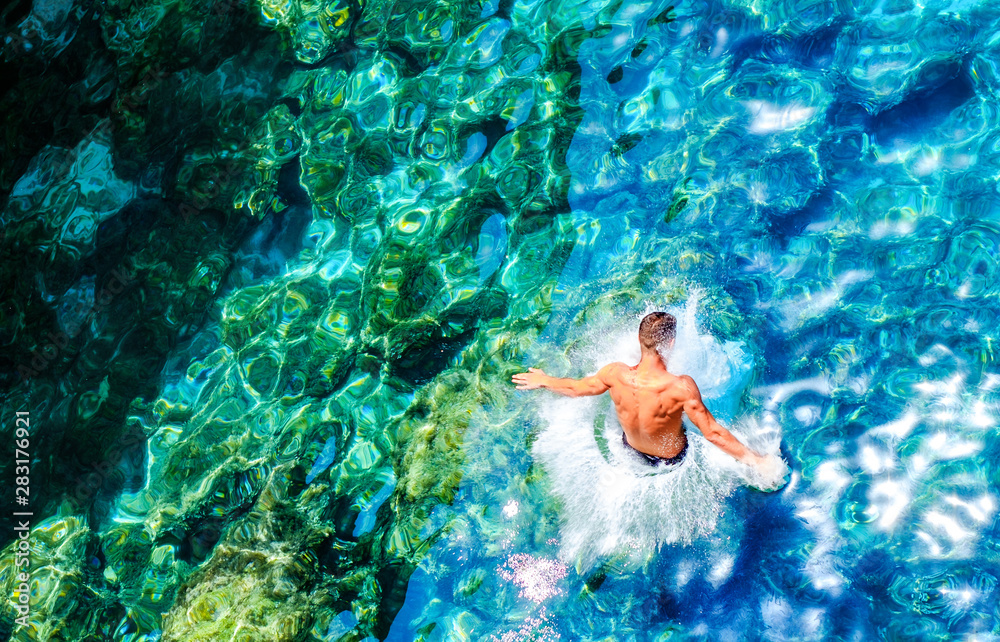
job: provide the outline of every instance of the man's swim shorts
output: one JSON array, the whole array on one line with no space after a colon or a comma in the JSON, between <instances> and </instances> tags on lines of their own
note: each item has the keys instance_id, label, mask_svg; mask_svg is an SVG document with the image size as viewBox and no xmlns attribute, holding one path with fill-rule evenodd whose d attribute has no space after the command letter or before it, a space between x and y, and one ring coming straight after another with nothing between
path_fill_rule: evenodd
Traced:
<instances>
[{"instance_id":1,"label":"man's swim shorts","mask_svg":"<svg viewBox=\"0 0 1000 642\"><path fill-rule=\"evenodd\" d=\"M680 463L685 457L688 447L687 439L681 451L673 457L665 458L649 455L637 450L628 443L625 433L623 431L622 436L622 441L624 446L641 456L649 466L666 465L672 465Z\"/></svg>"}]
</instances>

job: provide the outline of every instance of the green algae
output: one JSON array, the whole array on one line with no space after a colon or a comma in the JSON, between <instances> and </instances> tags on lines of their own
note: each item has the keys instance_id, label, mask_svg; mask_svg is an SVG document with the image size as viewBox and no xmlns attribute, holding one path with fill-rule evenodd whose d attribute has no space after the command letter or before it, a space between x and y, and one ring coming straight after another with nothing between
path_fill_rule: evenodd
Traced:
<instances>
[{"instance_id":1,"label":"green algae","mask_svg":"<svg viewBox=\"0 0 1000 642\"><path fill-rule=\"evenodd\" d=\"M301 588L316 583L318 568L316 556L304 545L300 551L292 543L274 544L258 540L251 541L238 539L234 548L227 541L216 547L211 560L194 573L180 586L175 606L163 619L163 640L213 640L224 639L257 640L268 639L289 642L300 640L312 623L310 614L313 610L333 602L337 596L320 589L306 593Z\"/></svg>"}]
</instances>

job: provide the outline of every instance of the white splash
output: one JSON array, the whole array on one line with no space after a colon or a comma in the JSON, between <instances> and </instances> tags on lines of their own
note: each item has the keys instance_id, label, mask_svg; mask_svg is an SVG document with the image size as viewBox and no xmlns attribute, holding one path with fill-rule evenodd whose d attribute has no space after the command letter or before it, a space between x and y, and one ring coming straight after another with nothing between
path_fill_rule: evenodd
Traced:
<instances>
[{"instance_id":1,"label":"white splash","mask_svg":"<svg viewBox=\"0 0 1000 642\"><path fill-rule=\"evenodd\" d=\"M733 434L769 458L764 470L752 471L706 441L695 428L688 426L689 453L679 465L651 468L624 448L613 407L606 397L582 399L555 399L541 411L546 425L532 446L533 456L544 466L555 495L561 500L561 558L587 568L599 557L627 552L636 561L651 554L662 544L689 542L714 533L725 510L724 500L736 487L746 484L762 489L780 488L789 469L776 453L781 439L775 426L743 421ZM707 405L717 417L734 414L752 371L752 362L739 343L723 343L699 332L696 320L697 299L675 314L678 319L677 341L667 364L671 371L692 375L701 388ZM634 323L614 336L606 336L605 354L595 354L595 367L617 360L635 363L639 354ZM603 419L605 428L594 433Z\"/></svg>"}]
</instances>

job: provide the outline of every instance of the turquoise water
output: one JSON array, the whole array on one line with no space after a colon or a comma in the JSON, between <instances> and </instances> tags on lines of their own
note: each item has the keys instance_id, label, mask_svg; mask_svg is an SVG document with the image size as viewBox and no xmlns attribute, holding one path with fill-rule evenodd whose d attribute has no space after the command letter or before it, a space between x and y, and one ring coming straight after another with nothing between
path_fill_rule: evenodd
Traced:
<instances>
[{"instance_id":1,"label":"turquoise water","mask_svg":"<svg viewBox=\"0 0 1000 642\"><path fill-rule=\"evenodd\" d=\"M15 640L987 640L999 638L995 331L1000 213L997 179L999 9L986 2L859 1L651 2L374 2L115 0L101 2L13 2L3 9L0 312L3 425L13 445L16 412L30 412L31 613L18 623L14 490L2 515L0 634ZM754 447L783 457L792 471L775 491L692 435L693 457L677 471L651 476L622 458L606 399L561 400L546 392L515 392L509 376L533 365L557 375L584 376L609 360L636 358L632 337L643 312L665 308L678 312L683 330L672 363L696 376L715 412ZM16 478L13 447L0 463L6 480Z\"/></svg>"}]
</instances>

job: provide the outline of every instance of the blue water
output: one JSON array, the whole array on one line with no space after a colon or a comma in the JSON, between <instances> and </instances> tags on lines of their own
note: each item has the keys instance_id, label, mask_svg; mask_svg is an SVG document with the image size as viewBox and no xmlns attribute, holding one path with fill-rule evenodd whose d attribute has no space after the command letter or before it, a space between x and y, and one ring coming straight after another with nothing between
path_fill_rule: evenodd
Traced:
<instances>
[{"instance_id":1,"label":"blue water","mask_svg":"<svg viewBox=\"0 0 1000 642\"><path fill-rule=\"evenodd\" d=\"M828 2L763 4L681 3L670 27L645 41L641 24L656 8L634 3L622 7L608 35L591 39L580 49L582 122L569 149L572 216L580 235L561 278L555 313L569 319L624 283L645 260L659 263L639 299L656 304L675 282L708 289L730 327L756 347L755 381L742 411L781 430L783 452L794 469L790 485L775 495L736 492L722 512L738 521L688 545L663 546L640 565L611 557L598 582L569 562L552 574L545 564L560 564L560 536L546 495L525 490L521 481L538 462L520 452L500 455L488 490L471 481L457 499L459 523L415 574L389 639L667 639L674 631L683 639L993 639L997 636L996 473L992 460L998 380L993 356L998 231L992 141L997 123L992 9L981 3L858 3L849 9ZM664 187L683 183L689 206L668 226L662 223ZM562 359L551 369L579 376L599 364ZM633 132L642 138L621 156L608 152L609 144ZM474 569L484 569L483 589L467 598L462 591ZM497 412L488 412L476 450L498 449L487 428ZM521 575L504 571L522 555L534 556ZM538 355L555 352L563 335L556 330ZM593 342L605 337L595 328L576 331ZM589 468L581 465L580 493L587 494ZM546 586L544 597L533 599L525 587ZM567 447L568 469L578 462L576 449ZM610 85L606 78L621 65L621 81ZM578 420L578 437L587 438L587 423ZM517 399L541 408L551 400ZM483 518L470 507L486 504Z\"/></svg>"},{"instance_id":2,"label":"blue water","mask_svg":"<svg viewBox=\"0 0 1000 642\"><path fill-rule=\"evenodd\" d=\"M248 3L151 0L87 9L78 3L19 3L5 14L5 69L18 71L4 96L2 361L3 408L33 413L31 624L15 627L12 601L3 610L0 631L17 640L692 640L1000 640L996 329L1000 249L998 7L985 1L787 0L665 2ZM561 399L546 391L514 391L509 376L532 365L558 376L584 376L611 360L635 361L637 320L653 309L669 309L683 319L671 367L695 376L712 411L751 446L788 462L788 477L769 486L692 434L692 457L676 471L651 476L619 452L607 399ZM4 540L0 586L14 596L14 544Z\"/></svg>"}]
</instances>

